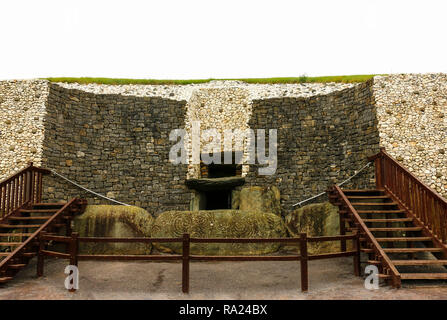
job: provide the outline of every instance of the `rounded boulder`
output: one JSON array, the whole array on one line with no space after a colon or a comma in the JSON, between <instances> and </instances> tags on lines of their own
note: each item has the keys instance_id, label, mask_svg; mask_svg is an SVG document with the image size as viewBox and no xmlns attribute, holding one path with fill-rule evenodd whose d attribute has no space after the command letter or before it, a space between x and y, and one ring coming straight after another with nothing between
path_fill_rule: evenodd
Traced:
<instances>
[{"instance_id":1,"label":"rounded boulder","mask_svg":"<svg viewBox=\"0 0 447 320\"><path fill-rule=\"evenodd\" d=\"M204 211L168 211L161 214L155 219L152 230L152 237L181 237L185 233L189 233L190 237L199 238L276 238L287 237L286 229L281 218L272 213L267 213L236 210L218 210ZM263 244L245 243L191 243L191 253L201 255L252 255L276 252L280 248L280 243L267 243ZM163 252L178 253L182 252L182 243L159 243L153 245Z\"/></svg>"}]
</instances>

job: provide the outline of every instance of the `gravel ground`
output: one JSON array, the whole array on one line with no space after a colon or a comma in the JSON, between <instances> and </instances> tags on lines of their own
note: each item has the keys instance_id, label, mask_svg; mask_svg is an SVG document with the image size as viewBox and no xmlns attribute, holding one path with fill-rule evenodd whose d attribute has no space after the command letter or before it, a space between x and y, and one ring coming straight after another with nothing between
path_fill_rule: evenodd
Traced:
<instances>
[{"instance_id":1,"label":"gravel ground","mask_svg":"<svg viewBox=\"0 0 447 320\"><path fill-rule=\"evenodd\" d=\"M45 266L45 276L39 279L35 275L35 260L17 275L15 279L0 288L0 300L15 299L182 299L291 299L299 300L330 299L447 299L447 282L442 282L419 284L406 284L399 290L384 286L377 290L371 291L364 289L362 278L352 276L352 260L347 257L338 259L314 261L309 263L309 293L302 293L300 289L299 262L196 262L191 264L190 282L190 295L181 294L181 263L133 262L102 262L86 261L80 262L80 289L74 293L69 293L64 287L65 276L63 272L67 261L59 260L47 260Z\"/></svg>"}]
</instances>

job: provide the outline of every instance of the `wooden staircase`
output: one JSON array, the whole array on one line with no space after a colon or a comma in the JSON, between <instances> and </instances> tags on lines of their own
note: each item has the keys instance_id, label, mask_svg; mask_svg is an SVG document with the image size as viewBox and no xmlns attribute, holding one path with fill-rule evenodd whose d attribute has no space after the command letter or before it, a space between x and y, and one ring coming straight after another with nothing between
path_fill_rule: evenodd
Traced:
<instances>
[{"instance_id":1,"label":"wooden staircase","mask_svg":"<svg viewBox=\"0 0 447 320\"><path fill-rule=\"evenodd\" d=\"M375 161L376 173L376 188L367 190L340 189L337 185L329 190L329 198L332 203L339 206L341 233L355 229L361 233L362 250L368 257L366 264L378 265L380 273L379 277L395 287L401 287L401 280L432 280L447 279L447 240L446 233L447 201L404 168L382 149L379 154L370 158Z\"/></svg>"},{"instance_id":2,"label":"wooden staircase","mask_svg":"<svg viewBox=\"0 0 447 320\"><path fill-rule=\"evenodd\" d=\"M50 170L34 167L31 163L28 167L0 183L0 284L12 280L15 274L27 265L30 260L37 254L39 234L43 231L57 233L64 228L67 234L71 234L71 220L75 214L83 212L87 201L75 198L65 203L42 203L42 181L43 175L49 174Z\"/></svg>"}]
</instances>

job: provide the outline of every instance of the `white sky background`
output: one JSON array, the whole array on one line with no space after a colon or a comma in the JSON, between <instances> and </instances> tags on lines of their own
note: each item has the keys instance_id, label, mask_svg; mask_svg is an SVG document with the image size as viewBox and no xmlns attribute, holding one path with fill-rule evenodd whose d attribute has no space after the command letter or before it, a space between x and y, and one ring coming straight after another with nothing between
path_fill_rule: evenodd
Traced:
<instances>
[{"instance_id":1,"label":"white sky background","mask_svg":"<svg viewBox=\"0 0 447 320\"><path fill-rule=\"evenodd\" d=\"M319 0L293 1L231 0L175 1L171 0L147 1L83 1L15 1L0 1L0 79L47 77L51 76L174 79L272 77L355 74L429 72L447 72L447 1L403 1Z\"/></svg>"}]
</instances>

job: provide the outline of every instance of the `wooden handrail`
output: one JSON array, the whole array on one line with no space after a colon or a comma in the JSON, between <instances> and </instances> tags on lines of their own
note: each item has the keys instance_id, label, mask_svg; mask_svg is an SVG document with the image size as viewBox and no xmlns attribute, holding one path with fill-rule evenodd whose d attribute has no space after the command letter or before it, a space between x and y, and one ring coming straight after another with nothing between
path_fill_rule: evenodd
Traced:
<instances>
[{"instance_id":1,"label":"wooden handrail","mask_svg":"<svg viewBox=\"0 0 447 320\"><path fill-rule=\"evenodd\" d=\"M293 238L194 238L190 237L190 243L279 243L298 243L302 241L299 237ZM155 238L149 237L134 237L130 238L122 237L78 237L79 242L110 243L122 242L124 243L128 242L132 243L171 242L182 242L184 238L179 238L159 237ZM347 235L325 236L307 237L307 242L322 242L331 241L350 240L358 238L356 234L349 234ZM68 242L71 238L71 236L64 236L49 234L42 234L41 237L42 240L58 242Z\"/></svg>"},{"instance_id":2,"label":"wooden handrail","mask_svg":"<svg viewBox=\"0 0 447 320\"><path fill-rule=\"evenodd\" d=\"M78 234L73 232L70 236L63 236L48 234L41 232L39 239L39 247L37 269L37 275L42 277L44 268L44 260L45 256L50 256L62 258L70 260L70 264L77 265L77 260L96 260L113 261L124 260L129 261L133 260L148 261L182 261L182 290L185 294L189 292L189 271L190 261L300 261L301 285L302 291L308 291L308 260L314 260L344 257L354 257L354 275L360 276L360 255L359 234L316 237L307 237L306 233L301 233L300 237L292 238L191 238L190 235L185 233L182 238L148 238L144 237L126 238L100 237L79 237ZM191 243L268 243L275 242L294 243L300 245L300 255L271 255L273 256L261 255L258 256L250 255L221 256L217 255L210 256L206 255L194 255L190 253L190 247ZM93 242L102 243L107 242L111 243L118 242L138 242L142 243L155 242L178 242L182 243L182 254L170 255L119 255L97 254L79 254L79 242ZM353 240L354 250L350 251L312 255L307 254L308 242L336 241L348 240ZM63 253L44 249L46 241L62 242L76 244L69 247L69 252Z\"/></svg>"},{"instance_id":3,"label":"wooden handrail","mask_svg":"<svg viewBox=\"0 0 447 320\"><path fill-rule=\"evenodd\" d=\"M24 168L6 178L5 178L1 181L0 182L0 186L13 180L16 176L29 171L33 171L41 173L45 175L51 174L51 170L34 166L33 163L34 162L30 162L27 167Z\"/></svg>"},{"instance_id":4,"label":"wooden handrail","mask_svg":"<svg viewBox=\"0 0 447 320\"><path fill-rule=\"evenodd\" d=\"M15 213L26 206L35 202L40 202L42 197L42 176L51 173L51 171L46 169L34 167L32 162L28 166L9 177L0 182L0 221L6 217Z\"/></svg>"},{"instance_id":5,"label":"wooden handrail","mask_svg":"<svg viewBox=\"0 0 447 320\"><path fill-rule=\"evenodd\" d=\"M422 223L430 229L433 234L444 243L447 243L447 200L404 167L386 152L384 148L381 148L380 152L374 156L376 171L376 181L377 187L385 189L398 199L403 206Z\"/></svg>"},{"instance_id":6,"label":"wooden handrail","mask_svg":"<svg viewBox=\"0 0 447 320\"><path fill-rule=\"evenodd\" d=\"M404 167L396 160L392 157L383 149L381 152L383 155L383 157L385 157L389 160L395 165L400 167L406 174L414 179L422 187L426 190L433 194L434 197L441 202L443 202L446 206L447 204L447 200L444 198L436 191L423 182L417 177L407 169Z\"/></svg>"}]
</instances>

